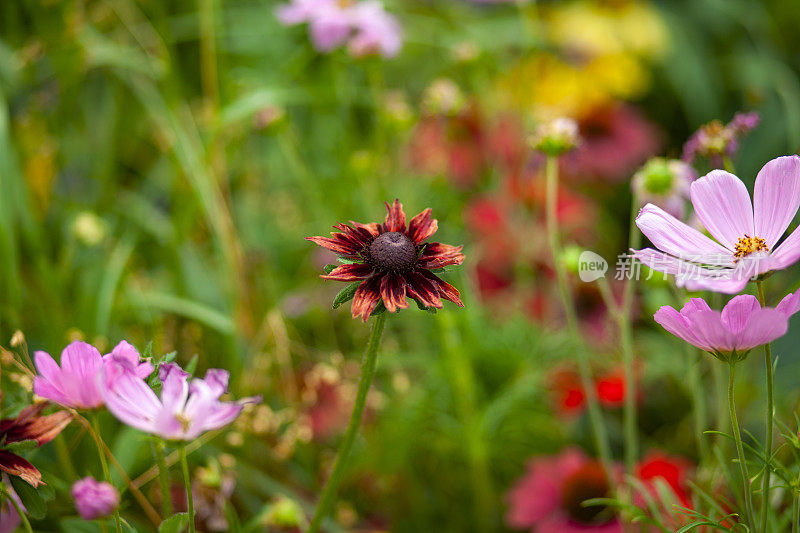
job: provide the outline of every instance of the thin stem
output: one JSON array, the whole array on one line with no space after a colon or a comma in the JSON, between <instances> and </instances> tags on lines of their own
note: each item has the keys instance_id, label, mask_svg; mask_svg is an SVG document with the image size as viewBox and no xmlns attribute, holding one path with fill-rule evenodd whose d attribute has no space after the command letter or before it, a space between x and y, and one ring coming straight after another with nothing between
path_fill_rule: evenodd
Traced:
<instances>
[{"instance_id":1,"label":"thin stem","mask_svg":"<svg viewBox=\"0 0 800 533\"><path fill-rule=\"evenodd\" d=\"M169 479L169 471L165 455L165 445L163 440L157 437L153 437L153 441L154 451L158 467L162 504L162 516L166 519L173 515L173 510Z\"/></svg>"},{"instance_id":2,"label":"thin stem","mask_svg":"<svg viewBox=\"0 0 800 533\"><path fill-rule=\"evenodd\" d=\"M687 343L687 364L690 370L689 378L691 385L693 400L694 422L699 456L702 464L708 457L708 443L704 434L707 424L707 413L705 391L706 390L701 381L702 352L698 349L694 348Z\"/></svg>"},{"instance_id":3,"label":"thin stem","mask_svg":"<svg viewBox=\"0 0 800 533\"><path fill-rule=\"evenodd\" d=\"M753 510L749 479L740 432L738 421L735 408L734 390L735 374L735 363L731 362L730 367L728 391L728 398L729 408L735 443L737 451L743 487L743 492L745 500L745 507L746 521L751 531L755 531L753 527Z\"/></svg>"},{"instance_id":4,"label":"thin stem","mask_svg":"<svg viewBox=\"0 0 800 533\"><path fill-rule=\"evenodd\" d=\"M362 362L361 375L353 408L348 425L337 455L333 470L321 496L313 517L308 533L318 533L324 520L331 510L336 500L338 488L341 483L346 468L347 460L353 447L366 403L368 393L375 373L378 351L386 319L386 312L375 317L368 346Z\"/></svg>"},{"instance_id":5,"label":"thin stem","mask_svg":"<svg viewBox=\"0 0 800 533\"><path fill-rule=\"evenodd\" d=\"M558 185L558 158L554 156L548 156L546 166L546 223L549 243L556 273L558 288L569 330L576 339L581 339L577 317L561 260L561 251L558 226L556 216ZM610 453L608 441L591 375L591 371L586 346L581 346L576 351L579 374L587 401L587 407L596 449L600 459L607 473L610 472Z\"/></svg>"},{"instance_id":6,"label":"thin stem","mask_svg":"<svg viewBox=\"0 0 800 533\"><path fill-rule=\"evenodd\" d=\"M800 529L800 523L798 520L798 510L799 504L798 500L800 495L797 488L793 489L792 502L792 514L791 518L792 528L792 533L797 533Z\"/></svg>"},{"instance_id":7,"label":"thin stem","mask_svg":"<svg viewBox=\"0 0 800 533\"><path fill-rule=\"evenodd\" d=\"M182 470L187 499L188 514L189 516L188 524L190 533L195 533L195 519L194 504L191 484L191 480L189 471L186 451L185 446L181 445L180 449L180 459Z\"/></svg>"},{"instance_id":8,"label":"thin stem","mask_svg":"<svg viewBox=\"0 0 800 533\"><path fill-rule=\"evenodd\" d=\"M8 487L4 483L2 486L2 490L5 495L7 499L15 509L19 516L24 529L28 533L33 533L33 531L29 521L24 511L21 507L19 503L13 497Z\"/></svg>"},{"instance_id":9,"label":"thin stem","mask_svg":"<svg viewBox=\"0 0 800 533\"><path fill-rule=\"evenodd\" d=\"M110 472L104 450L105 447L100 434L98 417L96 412L93 412L91 417L92 423L92 435L97 446L104 478L108 483L112 483ZM115 509L113 513L117 533L121 533L121 523L118 509Z\"/></svg>"},{"instance_id":10,"label":"thin stem","mask_svg":"<svg viewBox=\"0 0 800 533\"><path fill-rule=\"evenodd\" d=\"M634 369L634 355L633 334L631 320L631 310L634 292L634 279L632 275L627 279L624 291L622 308L618 316L622 350L625 387L624 420L624 438L625 462L628 475L633 475L638 453L638 441L636 403L636 379ZM629 248L639 248L641 243L641 235L635 223L639 205L638 195L634 192L632 199L629 226Z\"/></svg>"},{"instance_id":11,"label":"thin stem","mask_svg":"<svg viewBox=\"0 0 800 533\"><path fill-rule=\"evenodd\" d=\"M762 487L763 498L762 502L761 525L760 531L766 532L769 520L771 468L770 467L773 444L774 418L774 402L773 361L771 351L771 344L767 342L764 346L767 393L765 450L767 458ZM762 307L765 307L765 294L762 280L756 282L759 300Z\"/></svg>"}]
</instances>

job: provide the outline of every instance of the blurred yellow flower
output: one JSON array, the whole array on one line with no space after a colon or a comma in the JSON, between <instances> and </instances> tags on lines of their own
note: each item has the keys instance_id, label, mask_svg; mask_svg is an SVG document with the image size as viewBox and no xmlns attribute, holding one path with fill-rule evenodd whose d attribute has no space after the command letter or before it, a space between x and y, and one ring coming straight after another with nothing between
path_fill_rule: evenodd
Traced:
<instances>
[{"instance_id":1,"label":"blurred yellow flower","mask_svg":"<svg viewBox=\"0 0 800 533\"><path fill-rule=\"evenodd\" d=\"M667 29L657 10L648 2L626 2L602 3L582 0L573 2L557 3L549 14L547 28L549 38L553 43L571 51L591 56L629 52L649 58L661 56L668 48L669 38Z\"/></svg>"},{"instance_id":2,"label":"blurred yellow flower","mask_svg":"<svg viewBox=\"0 0 800 533\"><path fill-rule=\"evenodd\" d=\"M570 64L551 54L538 54L521 62L499 81L497 88L499 93L498 97L509 105L530 113L535 120L542 121L550 120L560 116L583 117L598 107L603 106L618 98L626 99L641 95L649 86L649 74L640 60L631 54L621 53L596 57L583 64Z\"/></svg>"}]
</instances>

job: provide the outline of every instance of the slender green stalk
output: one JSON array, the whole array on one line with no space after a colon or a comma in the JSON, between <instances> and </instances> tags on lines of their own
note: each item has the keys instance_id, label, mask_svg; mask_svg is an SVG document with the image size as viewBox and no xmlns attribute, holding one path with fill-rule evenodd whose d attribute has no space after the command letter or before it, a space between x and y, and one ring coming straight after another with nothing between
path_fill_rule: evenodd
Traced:
<instances>
[{"instance_id":1,"label":"slender green stalk","mask_svg":"<svg viewBox=\"0 0 800 533\"><path fill-rule=\"evenodd\" d=\"M773 362L770 343L766 343L764 346L767 394L765 449L767 460L765 466L764 477L762 487L763 501L762 499L761 527L759 531L766 532L769 520L771 468L770 468L773 444L774 418L774 394L773 371ZM756 282L759 300L762 307L766 306L765 299L765 294L762 280Z\"/></svg>"},{"instance_id":2,"label":"slender green stalk","mask_svg":"<svg viewBox=\"0 0 800 533\"><path fill-rule=\"evenodd\" d=\"M728 390L728 402L735 443L739 462L745 501L745 506L746 522L751 531L756 531L753 527L753 509L749 479L738 421L735 408L734 390L735 374L735 363L731 361L730 368Z\"/></svg>"},{"instance_id":3,"label":"slender green stalk","mask_svg":"<svg viewBox=\"0 0 800 533\"><path fill-rule=\"evenodd\" d=\"M18 503L12 496L9 489L3 483L2 490L8 500L15 509L19 516L24 529L28 533L33 533L32 528L25 512Z\"/></svg>"},{"instance_id":4,"label":"slender green stalk","mask_svg":"<svg viewBox=\"0 0 800 533\"><path fill-rule=\"evenodd\" d=\"M558 187L558 158L554 156L548 156L546 166L546 226L557 279L558 288L569 330L576 340L581 338L577 317L564 269L561 263L561 249L556 215ZM576 350L578 369L582 386L587 399L587 407L597 452L606 472L610 472L610 450L601 412L591 377L591 369L587 351L585 346L581 346Z\"/></svg>"},{"instance_id":5,"label":"slender green stalk","mask_svg":"<svg viewBox=\"0 0 800 533\"><path fill-rule=\"evenodd\" d=\"M798 488L794 488L792 498L792 516L791 514L792 533L799 533L800 529L800 523L798 520L798 510L799 504L798 500L800 496L800 492L798 492Z\"/></svg>"},{"instance_id":6,"label":"slender green stalk","mask_svg":"<svg viewBox=\"0 0 800 533\"><path fill-rule=\"evenodd\" d=\"M693 399L694 421L698 450L702 465L709 456L708 444L704 432L707 426L707 413L705 393L705 388L701 381L701 375L702 353L699 349L694 348L687 343L687 364L690 370L689 379L691 385Z\"/></svg>"},{"instance_id":7,"label":"slender green stalk","mask_svg":"<svg viewBox=\"0 0 800 533\"><path fill-rule=\"evenodd\" d=\"M162 503L162 515L165 520L173 515L173 510L170 487L168 466L166 462L165 451L165 445L163 440L157 437L153 437L153 445L159 472L159 479Z\"/></svg>"},{"instance_id":8,"label":"slender green stalk","mask_svg":"<svg viewBox=\"0 0 800 533\"><path fill-rule=\"evenodd\" d=\"M321 496L313 517L308 533L318 533L323 522L333 507L346 467L348 458L353 447L366 403L368 393L375 373L378 351L384 327L387 313L385 312L375 317L368 346L362 362L361 375L353 408L348 425L337 455L333 470Z\"/></svg>"},{"instance_id":9,"label":"slender green stalk","mask_svg":"<svg viewBox=\"0 0 800 533\"><path fill-rule=\"evenodd\" d=\"M191 479L189 471L186 450L184 445L181 445L179 449L180 455L180 459L187 499L187 506L189 518L188 523L190 533L195 533L195 519L194 504L191 483Z\"/></svg>"},{"instance_id":10,"label":"slender green stalk","mask_svg":"<svg viewBox=\"0 0 800 533\"><path fill-rule=\"evenodd\" d=\"M625 462L628 475L633 475L635 465L638 455L638 442L636 400L636 378L634 370L634 357L633 334L631 322L631 312L634 290L634 278L632 274L626 282L621 312L619 314L619 323L625 384L624 422ZM635 220L638 213L639 201L638 196L634 193L632 198L629 228L629 248L639 248L641 243L641 234L635 224Z\"/></svg>"},{"instance_id":11,"label":"slender green stalk","mask_svg":"<svg viewBox=\"0 0 800 533\"><path fill-rule=\"evenodd\" d=\"M91 417L92 423L92 435L97 446L101 465L105 481L112 483L110 472L104 450L105 447L100 434L98 417L96 412L93 412ZM115 509L113 513L117 533L121 533L121 524L119 510Z\"/></svg>"}]
</instances>

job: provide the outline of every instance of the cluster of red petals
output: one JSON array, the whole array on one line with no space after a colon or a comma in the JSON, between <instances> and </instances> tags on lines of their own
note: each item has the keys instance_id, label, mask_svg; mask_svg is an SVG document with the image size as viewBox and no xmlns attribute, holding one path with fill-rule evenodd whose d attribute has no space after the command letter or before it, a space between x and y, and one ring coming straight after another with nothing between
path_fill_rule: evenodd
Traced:
<instances>
[{"instance_id":1,"label":"cluster of red petals","mask_svg":"<svg viewBox=\"0 0 800 533\"><path fill-rule=\"evenodd\" d=\"M351 221L349 225L343 223L333 226L337 231L331 233L331 237L308 237L307 239L353 262L339 266L321 278L349 282L362 281L355 293L351 309L353 318L360 317L365 323L381 300L389 313L408 306L407 296L416 300L425 307L443 308L442 299L451 301L463 307L459 291L430 271L451 265L460 265L464 259L461 246L452 246L436 242L424 242L438 230L438 221L431 217L431 209L427 209L412 218L407 226L402 204L396 198L392 205L386 203L387 213L384 223L361 224ZM387 232L402 233L412 242L417 251L417 257L412 266L401 271L383 268L370 259L369 247L376 238Z\"/></svg>"},{"instance_id":2,"label":"cluster of red petals","mask_svg":"<svg viewBox=\"0 0 800 533\"><path fill-rule=\"evenodd\" d=\"M41 416L42 411L50 404L46 402L41 402L25 408L15 419L0 419L0 443L9 444L30 440L35 440L38 446L47 443L57 436L72 420L71 414L65 411L61 411L45 416ZM0 470L10 475L18 476L36 488L42 482L40 472L30 462L18 455L6 450L0 450Z\"/></svg>"},{"instance_id":3,"label":"cluster of red petals","mask_svg":"<svg viewBox=\"0 0 800 533\"><path fill-rule=\"evenodd\" d=\"M586 403L586 396L578 374L572 371L560 370L552 377L552 389L559 412L566 415L576 415L584 410ZM619 408L624 404L627 387L621 370L614 370L597 378L594 383L596 395L602 406L609 408Z\"/></svg>"},{"instance_id":4,"label":"cluster of red petals","mask_svg":"<svg viewBox=\"0 0 800 533\"><path fill-rule=\"evenodd\" d=\"M654 495L658 495L655 480L660 480L669 486L682 506L691 508L688 481L691 465L685 458L671 456L659 451L650 451L637 466L636 475Z\"/></svg>"}]
</instances>

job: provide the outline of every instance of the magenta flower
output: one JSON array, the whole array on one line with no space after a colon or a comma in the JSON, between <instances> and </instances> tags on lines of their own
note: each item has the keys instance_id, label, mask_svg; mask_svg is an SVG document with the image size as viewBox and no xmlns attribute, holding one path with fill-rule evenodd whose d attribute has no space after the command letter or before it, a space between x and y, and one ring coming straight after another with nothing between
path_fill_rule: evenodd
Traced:
<instances>
[{"instance_id":1,"label":"magenta flower","mask_svg":"<svg viewBox=\"0 0 800 533\"><path fill-rule=\"evenodd\" d=\"M714 170L691 184L690 193L695 212L703 226L717 241L682 222L653 204L647 204L640 212L636 220L637 226L659 250L649 248L632 251L635 257L654 270L675 275L677 282L692 290L709 290L732 294L740 292L750 279L771 271L783 269L795 263L800 257L800 230L795 230L781 244L777 244L794 217L800 205L800 157L795 155L776 158L766 164L757 175L752 204L747 188L739 178L722 170Z\"/></svg>"},{"instance_id":2,"label":"magenta flower","mask_svg":"<svg viewBox=\"0 0 800 533\"><path fill-rule=\"evenodd\" d=\"M370 54L377 54L387 57L394 57L401 48L401 35L399 23L393 16L386 12L382 4L374 0L354 2L335 0L293 0L288 4L279 6L275 13L281 23L286 26L307 23L311 41L317 51L327 53L348 42L351 54L358 57Z\"/></svg>"},{"instance_id":3,"label":"magenta flower","mask_svg":"<svg viewBox=\"0 0 800 533\"><path fill-rule=\"evenodd\" d=\"M570 448L556 456L537 458L530 462L527 472L509 492L509 508L505 521L511 528L546 533L622 533L622 527L619 521L609 510L599 506L586 507L581 504L588 499L610 497L611 486L601 465L576 448Z\"/></svg>"},{"instance_id":4,"label":"magenta flower","mask_svg":"<svg viewBox=\"0 0 800 533\"><path fill-rule=\"evenodd\" d=\"M140 363L140 356L134 347L125 341L120 342L109 355L101 356L96 348L84 342L76 341L66 347L62 352L59 366L50 355L42 351L37 351L34 355L35 364L40 375L34 378L33 389L35 394L64 406L79 409L93 409L103 405L103 400L99 390L98 376L109 361L123 365L142 377L149 375L153 370L153 366L147 361Z\"/></svg>"},{"instance_id":5,"label":"magenta flower","mask_svg":"<svg viewBox=\"0 0 800 533\"><path fill-rule=\"evenodd\" d=\"M353 7L352 16L352 22L355 33L349 43L349 48L352 55L358 57L374 54L389 58L396 56L399 52L402 44L400 27L395 17L386 12L380 2L371 0L361 2Z\"/></svg>"},{"instance_id":6,"label":"magenta flower","mask_svg":"<svg viewBox=\"0 0 800 533\"><path fill-rule=\"evenodd\" d=\"M86 477L74 483L71 489L71 493L74 500L76 509L81 517L85 520L93 520L111 515L118 506L120 499L119 493L110 483L97 481L91 477Z\"/></svg>"},{"instance_id":7,"label":"magenta flower","mask_svg":"<svg viewBox=\"0 0 800 533\"><path fill-rule=\"evenodd\" d=\"M244 404L256 400L250 399L234 402L225 402L218 400L226 392L229 376L228 371L217 369L208 370L204 379L196 378L188 381L189 374L173 363L160 365L159 376L162 385L160 399L145 381L129 369L119 366L107 366L104 376L105 387L101 390L107 407L121 422L137 429L170 440L192 440L204 432L223 427L233 421L240 413Z\"/></svg>"},{"instance_id":8,"label":"magenta flower","mask_svg":"<svg viewBox=\"0 0 800 533\"><path fill-rule=\"evenodd\" d=\"M752 348L766 344L784 335L788 329L789 318L800 309L800 291L785 296L775 308L761 307L757 299L751 295L740 295L731 299L721 311L712 310L702 298L691 298L679 312L670 306L663 306L654 315L655 320L672 334L709 353L724 361L736 361L744 359Z\"/></svg>"},{"instance_id":9,"label":"magenta flower","mask_svg":"<svg viewBox=\"0 0 800 533\"><path fill-rule=\"evenodd\" d=\"M62 352L60 360L61 368L50 355L42 351L34 352L34 362L40 375L34 378L33 389L35 394L66 407L78 409L91 409L99 407L104 403L98 389L96 378L102 371L104 364L102 356L96 348L84 342L76 341L67 346Z\"/></svg>"},{"instance_id":10,"label":"magenta flower","mask_svg":"<svg viewBox=\"0 0 800 533\"><path fill-rule=\"evenodd\" d=\"M139 352L129 342L122 340L110 353L102 357L106 365L113 363L124 367L130 370L140 378L145 379L153 372L154 368L149 359L142 361Z\"/></svg>"}]
</instances>

